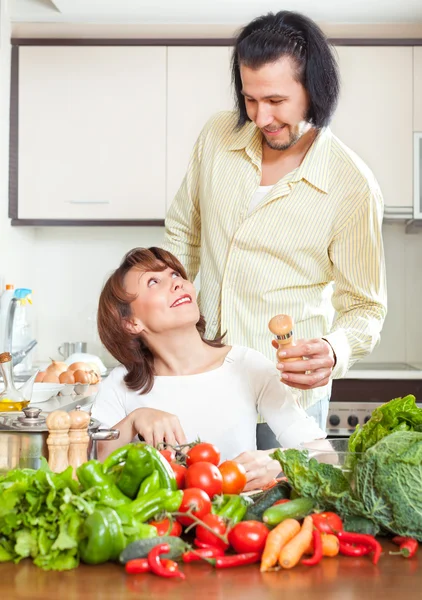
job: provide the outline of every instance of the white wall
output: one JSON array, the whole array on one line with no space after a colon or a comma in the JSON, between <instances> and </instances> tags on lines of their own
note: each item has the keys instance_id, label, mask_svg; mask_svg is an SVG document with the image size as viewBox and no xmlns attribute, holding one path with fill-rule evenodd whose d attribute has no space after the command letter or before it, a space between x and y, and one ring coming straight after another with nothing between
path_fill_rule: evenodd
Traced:
<instances>
[{"instance_id":1,"label":"white wall","mask_svg":"<svg viewBox=\"0 0 422 600\"><path fill-rule=\"evenodd\" d=\"M0 279L3 283L26 282L29 288L33 283L32 254L31 249L34 238L34 231L30 229L23 229L11 228L8 216L8 178L9 126L10 74L10 57L11 53L10 38L10 21L9 8L7 0L0 0L0 131Z\"/></svg>"}]
</instances>

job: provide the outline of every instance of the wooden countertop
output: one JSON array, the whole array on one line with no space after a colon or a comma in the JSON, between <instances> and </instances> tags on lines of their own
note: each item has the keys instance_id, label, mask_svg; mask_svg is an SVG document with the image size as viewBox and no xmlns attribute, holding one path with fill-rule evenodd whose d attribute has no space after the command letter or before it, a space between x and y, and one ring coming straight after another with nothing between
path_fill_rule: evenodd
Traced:
<instances>
[{"instance_id":1,"label":"wooden countertop","mask_svg":"<svg viewBox=\"0 0 422 600\"><path fill-rule=\"evenodd\" d=\"M221 570L216 570L205 564L182 565L186 581L164 579L151 575L127 575L121 566L113 564L94 566L82 565L75 570L63 572L43 571L34 566L28 559L17 565L8 563L0 564L0 576L2 597L7 599L52 600L128 600L148 598L179 600L205 600L209 599L248 600L286 599L301 600L411 600L422 597L422 549L413 559L405 559L399 556L389 556L388 551L397 551L397 547L390 542L382 542L384 551L377 566L373 565L369 557L356 558L346 557L324 558L320 564L314 567L297 566L291 570L261 574L257 565Z\"/></svg>"}]
</instances>

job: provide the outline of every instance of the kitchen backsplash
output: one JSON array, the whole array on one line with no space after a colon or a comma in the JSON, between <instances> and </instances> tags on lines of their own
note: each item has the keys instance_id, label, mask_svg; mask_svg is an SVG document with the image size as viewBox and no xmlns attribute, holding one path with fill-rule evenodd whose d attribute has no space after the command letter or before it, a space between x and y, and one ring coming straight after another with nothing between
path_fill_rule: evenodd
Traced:
<instances>
[{"instance_id":1,"label":"kitchen backsplash","mask_svg":"<svg viewBox=\"0 0 422 600\"><path fill-rule=\"evenodd\" d=\"M14 283L18 285L27 285L33 287L34 309L37 318L35 331L38 341L36 359L41 360L58 356L57 348L63 341L88 341L88 351L99 354L109 364L113 361L101 347L96 330L95 316L99 294L107 276L116 267L126 251L136 246L161 245L164 233L164 228L83 228L38 228L34 230L25 265L20 264L19 276ZM406 235L403 224L384 224L384 237L387 267L389 302L389 310L380 344L366 362L422 362L422 322L420 318L422 291L421 267L422 263L422 234Z\"/></svg>"}]
</instances>

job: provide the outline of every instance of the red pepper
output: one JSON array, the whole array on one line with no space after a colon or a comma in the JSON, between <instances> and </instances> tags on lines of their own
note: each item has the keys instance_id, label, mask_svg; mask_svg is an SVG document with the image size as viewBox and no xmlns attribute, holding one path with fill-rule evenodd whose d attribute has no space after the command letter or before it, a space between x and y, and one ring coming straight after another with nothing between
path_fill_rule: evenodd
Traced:
<instances>
[{"instance_id":1,"label":"red pepper","mask_svg":"<svg viewBox=\"0 0 422 600\"><path fill-rule=\"evenodd\" d=\"M211 548L213 549L216 547L212 545L204 542L203 542L197 538L195 538L194 541L194 545L199 548L203 549L207 549Z\"/></svg>"},{"instance_id":2,"label":"red pepper","mask_svg":"<svg viewBox=\"0 0 422 600\"><path fill-rule=\"evenodd\" d=\"M137 558L139 559L134 559L127 562L125 566L125 572L132 574L138 574L150 572L150 568L148 558Z\"/></svg>"},{"instance_id":3,"label":"red pepper","mask_svg":"<svg viewBox=\"0 0 422 600\"><path fill-rule=\"evenodd\" d=\"M412 558L415 554L418 548L418 542L414 538L400 536L396 536L392 539L393 543L400 546L400 551L397 553L390 552L391 555L397 554L401 554L404 558Z\"/></svg>"},{"instance_id":4,"label":"red pepper","mask_svg":"<svg viewBox=\"0 0 422 600\"><path fill-rule=\"evenodd\" d=\"M340 542L344 542L352 544L363 545L369 547L373 553L372 560L373 564L376 565L380 557L382 550L382 548L378 541L371 535L353 533L342 531L337 532L337 536Z\"/></svg>"},{"instance_id":5,"label":"red pepper","mask_svg":"<svg viewBox=\"0 0 422 600\"><path fill-rule=\"evenodd\" d=\"M313 543L314 553L310 558L301 560L302 565L311 566L318 564L321 561L323 556L322 547L322 541L321 534L319 530L314 528L312 533L313 537Z\"/></svg>"},{"instance_id":6,"label":"red pepper","mask_svg":"<svg viewBox=\"0 0 422 600\"><path fill-rule=\"evenodd\" d=\"M212 559L208 559L210 563L217 568L227 568L246 565L258 562L261 558L261 553L257 552L251 552L242 554L222 556Z\"/></svg>"},{"instance_id":7,"label":"red pepper","mask_svg":"<svg viewBox=\"0 0 422 600\"><path fill-rule=\"evenodd\" d=\"M182 554L182 559L184 563L188 563L198 561L205 559L215 558L219 557L224 556L224 550L219 548L202 548L204 549L191 550L186 552Z\"/></svg>"},{"instance_id":8,"label":"red pepper","mask_svg":"<svg viewBox=\"0 0 422 600\"><path fill-rule=\"evenodd\" d=\"M347 556L357 557L364 556L372 552L372 548L368 546L362 545L357 545L344 542L339 540L339 550L340 554Z\"/></svg>"},{"instance_id":9,"label":"red pepper","mask_svg":"<svg viewBox=\"0 0 422 600\"><path fill-rule=\"evenodd\" d=\"M149 565L148 558L140 558L131 560L126 563L125 568L126 572L132 574L141 574L151 572L151 569ZM161 562L164 567L170 570L175 570L179 568L177 562L167 559L161 559Z\"/></svg>"},{"instance_id":10,"label":"red pepper","mask_svg":"<svg viewBox=\"0 0 422 600\"><path fill-rule=\"evenodd\" d=\"M155 574L165 578L173 577L177 577L181 579L185 579L185 575L177 569L172 568L168 568L164 562L162 564L160 557L161 554L165 554L169 552L170 548L169 544L160 544L151 549L148 555L148 561L151 571Z\"/></svg>"}]
</instances>

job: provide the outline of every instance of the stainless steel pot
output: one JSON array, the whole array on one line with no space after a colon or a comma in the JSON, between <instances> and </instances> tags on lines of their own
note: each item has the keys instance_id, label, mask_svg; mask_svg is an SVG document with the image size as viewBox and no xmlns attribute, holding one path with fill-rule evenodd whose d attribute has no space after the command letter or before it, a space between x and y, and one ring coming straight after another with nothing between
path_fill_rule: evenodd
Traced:
<instances>
[{"instance_id":1,"label":"stainless steel pot","mask_svg":"<svg viewBox=\"0 0 422 600\"><path fill-rule=\"evenodd\" d=\"M48 459L48 449L47 445L48 429L46 425L46 418L48 414L37 408L26 407L22 412L6 412L0 413L0 474L15 468L27 468L38 469L41 464L41 457ZM97 458L97 441L116 440L120 433L117 429L100 429L101 424L98 420L91 418L88 430L90 441L88 449L88 459Z\"/></svg>"}]
</instances>

